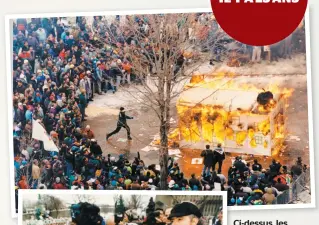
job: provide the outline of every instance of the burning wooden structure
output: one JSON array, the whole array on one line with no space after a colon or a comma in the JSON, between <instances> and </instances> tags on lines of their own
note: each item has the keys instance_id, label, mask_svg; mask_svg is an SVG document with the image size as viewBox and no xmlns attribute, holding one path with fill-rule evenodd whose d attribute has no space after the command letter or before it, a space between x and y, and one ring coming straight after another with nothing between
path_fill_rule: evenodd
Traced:
<instances>
[{"instance_id":1,"label":"burning wooden structure","mask_svg":"<svg viewBox=\"0 0 319 225\"><path fill-rule=\"evenodd\" d=\"M283 144L286 133L286 120L285 109L287 106L287 99L292 94L292 90L286 89L281 89L274 85L266 87L258 88L251 84L247 84L247 78L243 77L226 77L222 73L221 76L193 76L189 84L186 85L177 102L177 110L179 119L178 124L178 128L175 133L179 131L180 147L203 149L206 144L215 146L219 143L222 144L226 152L270 156L278 153Z\"/></svg>"}]
</instances>

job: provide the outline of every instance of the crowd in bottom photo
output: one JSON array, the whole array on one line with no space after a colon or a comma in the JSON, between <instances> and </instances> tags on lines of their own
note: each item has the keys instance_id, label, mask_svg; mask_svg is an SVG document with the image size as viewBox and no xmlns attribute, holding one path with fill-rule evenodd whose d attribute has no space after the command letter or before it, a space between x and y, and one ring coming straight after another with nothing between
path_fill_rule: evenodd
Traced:
<instances>
[{"instance_id":1,"label":"crowd in bottom photo","mask_svg":"<svg viewBox=\"0 0 319 225\"><path fill-rule=\"evenodd\" d=\"M223 210L224 199L223 195L216 193L210 193L198 195L160 194L154 194L157 192L149 192L141 194L125 192L118 194L118 192L111 192L102 194L93 192L83 194L68 192L38 192L29 191L22 193L21 206L23 212L20 216L20 224L25 225L125 225L151 225L155 224L162 225L223 225L227 223L222 219L225 217Z\"/></svg>"}]
</instances>

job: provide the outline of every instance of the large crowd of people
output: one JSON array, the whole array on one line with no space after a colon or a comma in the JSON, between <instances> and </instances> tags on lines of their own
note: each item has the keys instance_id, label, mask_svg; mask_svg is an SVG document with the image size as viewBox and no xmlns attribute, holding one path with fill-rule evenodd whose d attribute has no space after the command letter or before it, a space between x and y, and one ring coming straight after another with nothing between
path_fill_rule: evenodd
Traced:
<instances>
[{"instance_id":1,"label":"large crowd of people","mask_svg":"<svg viewBox=\"0 0 319 225\"><path fill-rule=\"evenodd\" d=\"M142 181L156 185L156 179L152 182L152 176L156 176L153 166L146 167L141 159L137 158L132 162L128 162L122 155L118 159L106 154L102 155L103 151L95 139L95 135L89 125L83 126L86 119L86 108L96 94L101 95L106 91L116 92L121 85L133 82L139 84L145 79L142 75L136 76L132 70L132 57L141 55L148 45L153 44L145 37L155 29L150 27L146 17L140 16L129 16L125 18L132 21L143 35L143 38L134 36L134 32L123 32L118 16L110 22L105 20L100 16L96 16L92 21L85 17L76 17L74 22L70 24L71 18L47 18L17 19L13 24L13 72L12 77L13 85L14 161L16 189L42 188L55 189L77 188L94 189L121 188L126 189L127 185L138 186L145 186ZM45 150L43 142L32 138L32 124L35 120L43 126L58 148L60 152ZM115 131L107 135L106 139L123 127L128 131L128 138L130 139L129 127L121 123ZM207 20L209 14L199 14L201 20ZM184 60L179 60L174 71L182 64ZM150 63L150 73L153 71Z\"/></svg>"},{"instance_id":2,"label":"large crowd of people","mask_svg":"<svg viewBox=\"0 0 319 225\"><path fill-rule=\"evenodd\" d=\"M88 22L85 17L77 17L75 23L69 26L66 18L34 18L29 21L25 19L17 19L13 26L13 85L14 161L16 189L88 189L101 190L112 189L139 190L143 189L150 190L158 189L160 180L160 174L155 165L145 165L139 155L132 161L127 160L124 155L114 156L107 154L107 150L102 150L95 138L94 132L89 125L84 125L87 116L85 111L89 103L93 100L95 95L101 95L109 91L114 93L124 84L129 84L133 82L140 84L146 77L134 75L131 59L128 55L130 46L134 46L134 51L138 51L141 45L146 46L150 44L147 38L137 40L132 32L120 33L120 24L118 16L108 24L102 21L102 17L94 17L92 23ZM280 192L288 188L288 172L286 167L281 167L276 161L264 170L257 161L252 165L246 165L238 158L230 169L227 178L221 174L222 157L214 163L220 166L218 171L206 169L200 178L194 174L188 179L184 176L177 162L170 158L167 190L213 190L216 182L221 184L222 190L228 190L229 205L255 204L260 201L264 204L269 204ZM193 26L188 29L189 40L201 39L207 48L203 35L215 35L210 34L214 29L212 15L206 13L195 15ZM42 142L32 138L32 120L36 120L43 126L58 148L58 152L45 150ZM149 26L149 22L141 16L132 17L136 25L146 36L153 28ZM221 48L217 46L211 49L213 57L211 64L220 60L219 56ZM183 60L178 60L175 65L176 73L183 64ZM130 140L130 133L126 126L120 123L119 128L124 127L127 131ZM153 65L148 65L151 73ZM114 130L107 138L118 131Z\"/></svg>"}]
</instances>

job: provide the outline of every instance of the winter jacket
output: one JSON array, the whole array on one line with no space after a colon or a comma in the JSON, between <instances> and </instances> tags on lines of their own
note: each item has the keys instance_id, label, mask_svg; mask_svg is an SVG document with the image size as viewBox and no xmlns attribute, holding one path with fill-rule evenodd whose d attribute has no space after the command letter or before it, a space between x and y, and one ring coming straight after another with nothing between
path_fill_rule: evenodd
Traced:
<instances>
[{"instance_id":1,"label":"winter jacket","mask_svg":"<svg viewBox=\"0 0 319 225\"><path fill-rule=\"evenodd\" d=\"M90 95L91 91L91 83L90 79L82 79L81 81L80 79L79 88L82 89L86 90L87 95Z\"/></svg>"},{"instance_id":2,"label":"winter jacket","mask_svg":"<svg viewBox=\"0 0 319 225\"><path fill-rule=\"evenodd\" d=\"M36 32L38 36L38 39L43 42L46 40L46 32L43 28L42 30L37 30Z\"/></svg>"},{"instance_id":3,"label":"winter jacket","mask_svg":"<svg viewBox=\"0 0 319 225\"><path fill-rule=\"evenodd\" d=\"M22 176L21 180L18 182L18 187L21 189L29 189L27 181L25 176Z\"/></svg>"},{"instance_id":4,"label":"winter jacket","mask_svg":"<svg viewBox=\"0 0 319 225\"><path fill-rule=\"evenodd\" d=\"M262 169L262 165L258 163L254 163L252 166L252 170L255 171L261 171Z\"/></svg>"},{"instance_id":5,"label":"winter jacket","mask_svg":"<svg viewBox=\"0 0 319 225\"><path fill-rule=\"evenodd\" d=\"M214 154L212 150L210 149L205 149L207 150L203 150L201 154L201 157L204 157L204 165L207 166L212 166L214 158Z\"/></svg>"},{"instance_id":6,"label":"winter jacket","mask_svg":"<svg viewBox=\"0 0 319 225\"><path fill-rule=\"evenodd\" d=\"M191 178L189 181L189 185L193 190L195 185L196 186L197 186L198 189L200 189L200 185L201 187L199 180L195 178Z\"/></svg>"},{"instance_id":7,"label":"winter jacket","mask_svg":"<svg viewBox=\"0 0 319 225\"><path fill-rule=\"evenodd\" d=\"M41 174L40 168L36 165L33 164L32 167L32 178L37 180L38 179L40 178L40 174Z\"/></svg>"},{"instance_id":8,"label":"winter jacket","mask_svg":"<svg viewBox=\"0 0 319 225\"><path fill-rule=\"evenodd\" d=\"M87 131L84 131L84 135L85 133L87 137L89 139L94 139L95 137L94 132L91 130Z\"/></svg>"},{"instance_id":9,"label":"winter jacket","mask_svg":"<svg viewBox=\"0 0 319 225\"><path fill-rule=\"evenodd\" d=\"M214 159L217 161L221 161L225 159L225 153L223 149L221 148L216 148L213 153L214 155Z\"/></svg>"},{"instance_id":10,"label":"winter jacket","mask_svg":"<svg viewBox=\"0 0 319 225\"><path fill-rule=\"evenodd\" d=\"M270 205L274 203L272 202L276 199L274 194L272 194L272 189L270 188L268 188L267 191L262 197L263 200L266 205Z\"/></svg>"},{"instance_id":11,"label":"winter jacket","mask_svg":"<svg viewBox=\"0 0 319 225\"><path fill-rule=\"evenodd\" d=\"M245 171L246 167L246 165L240 160L236 160L234 163L235 168L241 172L242 173Z\"/></svg>"},{"instance_id":12,"label":"winter jacket","mask_svg":"<svg viewBox=\"0 0 319 225\"><path fill-rule=\"evenodd\" d=\"M25 117L27 121L30 120L32 120L32 111L28 110L27 110L25 114Z\"/></svg>"},{"instance_id":13,"label":"winter jacket","mask_svg":"<svg viewBox=\"0 0 319 225\"><path fill-rule=\"evenodd\" d=\"M54 183L53 185L53 189L66 189L66 188L63 184L59 183Z\"/></svg>"},{"instance_id":14,"label":"winter jacket","mask_svg":"<svg viewBox=\"0 0 319 225\"><path fill-rule=\"evenodd\" d=\"M29 39L28 37L28 41L27 39L29 46L32 46L34 50L35 48L36 50L36 48L38 45L39 44L37 39L34 37L30 37Z\"/></svg>"},{"instance_id":15,"label":"winter jacket","mask_svg":"<svg viewBox=\"0 0 319 225\"><path fill-rule=\"evenodd\" d=\"M95 78L97 81L101 81L102 79L102 71L98 66L95 71Z\"/></svg>"},{"instance_id":16,"label":"winter jacket","mask_svg":"<svg viewBox=\"0 0 319 225\"><path fill-rule=\"evenodd\" d=\"M125 126L127 123L127 119L133 119L133 117L128 116L124 113L126 112L120 112L119 114L117 126Z\"/></svg>"}]
</instances>

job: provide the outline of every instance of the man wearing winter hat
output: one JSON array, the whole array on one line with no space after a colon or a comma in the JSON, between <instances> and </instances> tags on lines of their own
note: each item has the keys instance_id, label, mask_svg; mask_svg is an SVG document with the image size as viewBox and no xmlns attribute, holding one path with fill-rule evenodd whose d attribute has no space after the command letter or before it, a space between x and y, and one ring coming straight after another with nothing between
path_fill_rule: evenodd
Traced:
<instances>
[{"instance_id":1,"label":"man wearing winter hat","mask_svg":"<svg viewBox=\"0 0 319 225\"><path fill-rule=\"evenodd\" d=\"M200 218L202 217L202 213L200 211L197 206L192 203L188 202L182 202L184 203L176 204L173 208L168 218L168 219L172 221L171 225L196 225L200 224Z\"/></svg>"}]
</instances>

